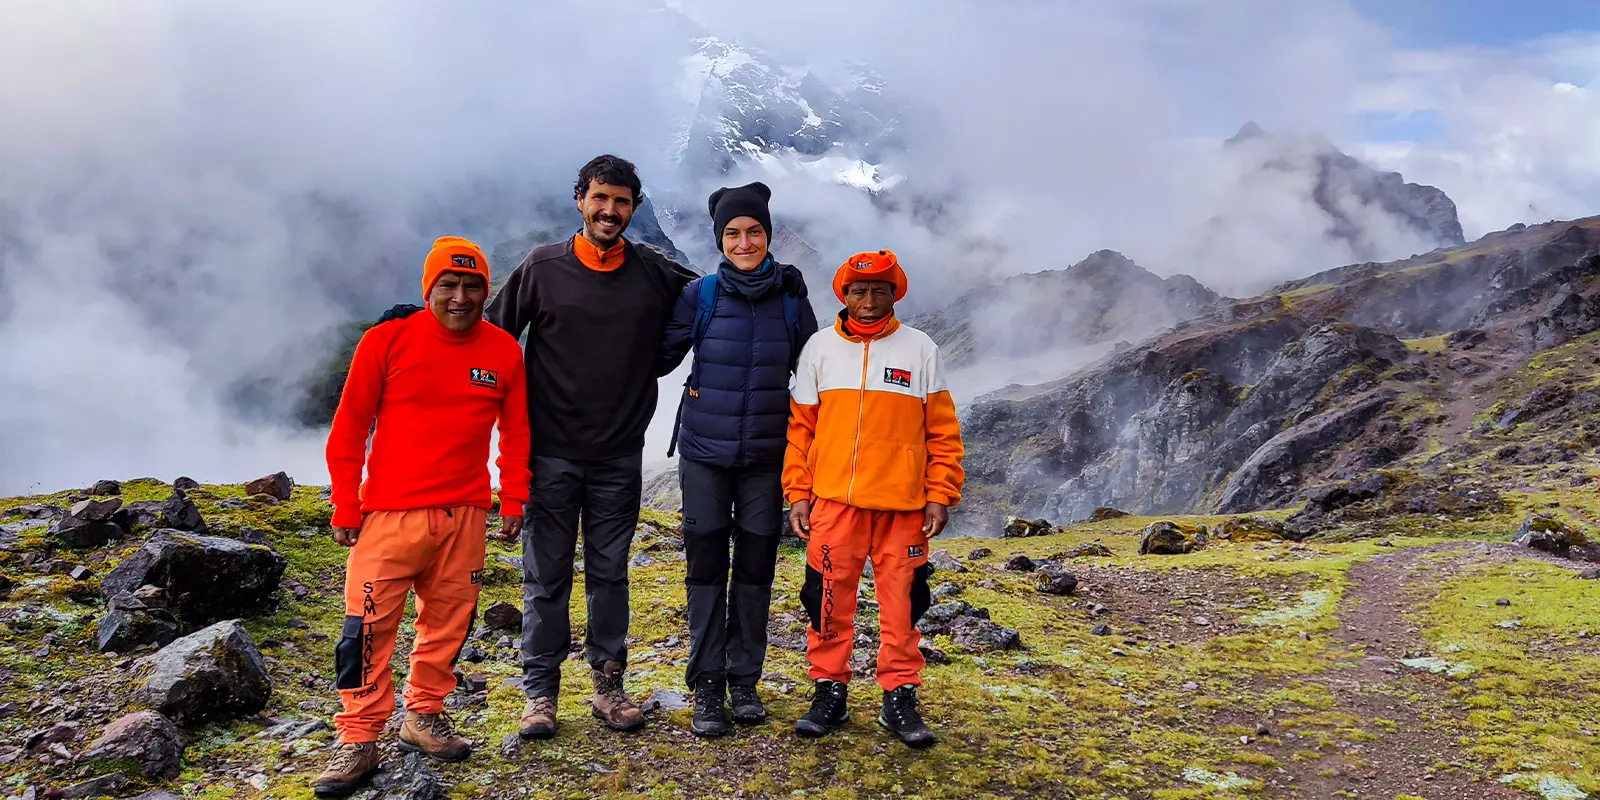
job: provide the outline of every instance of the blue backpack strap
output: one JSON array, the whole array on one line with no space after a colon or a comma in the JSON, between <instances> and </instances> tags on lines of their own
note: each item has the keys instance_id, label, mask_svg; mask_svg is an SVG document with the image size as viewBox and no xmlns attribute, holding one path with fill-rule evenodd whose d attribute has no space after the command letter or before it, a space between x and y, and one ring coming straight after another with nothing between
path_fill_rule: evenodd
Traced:
<instances>
[{"instance_id":1,"label":"blue backpack strap","mask_svg":"<svg viewBox=\"0 0 1600 800\"><path fill-rule=\"evenodd\" d=\"M695 316L691 328L693 347L697 350L705 335L715 310L718 289L717 274L714 272L699 279ZM684 405L695 382L696 371L692 354L691 356L691 370L686 382L673 426L667 454L669 458L673 456L681 426Z\"/></svg>"}]
</instances>

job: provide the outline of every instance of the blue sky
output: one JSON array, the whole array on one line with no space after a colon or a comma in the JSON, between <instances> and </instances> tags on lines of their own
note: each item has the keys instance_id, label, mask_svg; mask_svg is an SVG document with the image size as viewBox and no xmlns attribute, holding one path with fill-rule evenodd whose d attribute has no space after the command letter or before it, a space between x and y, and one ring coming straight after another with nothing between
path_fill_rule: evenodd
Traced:
<instances>
[{"instance_id":1,"label":"blue sky","mask_svg":"<svg viewBox=\"0 0 1600 800\"><path fill-rule=\"evenodd\" d=\"M1398 37L1397 44L1406 47L1434 48L1457 46L1506 46L1551 35L1600 29L1600 3L1595 0L1533 0L1517 3L1500 0L1353 0L1354 7L1364 16L1394 31Z\"/></svg>"}]
</instances>

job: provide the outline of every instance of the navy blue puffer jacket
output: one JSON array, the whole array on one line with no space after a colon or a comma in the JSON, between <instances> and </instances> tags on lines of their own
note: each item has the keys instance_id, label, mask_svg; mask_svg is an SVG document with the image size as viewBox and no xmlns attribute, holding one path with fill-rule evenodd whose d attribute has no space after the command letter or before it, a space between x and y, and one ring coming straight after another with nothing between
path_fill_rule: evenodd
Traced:
<instances>
[{"instance_id":1,"label":"navy blue puffer jacket","mask_svg":"<svg viewBox=\"0 0 1600 800\"><path fill-rule=\"evenodd\" d=\"M804 280L796 267L775 264L783 273L779 288L752 302L724 280L718 280L718 300L699 347L695 349L688 390L684 397L677 445L682 457L715 467L728 468L759 466L780 467L784 459L789 411L790 377L801 346L817 329L817 318L806 297ZM666 329L658 375L673 371L693 346L692 330L702 281L700 277L683 290ZM799 298L797 342L791 353L781 294L790 293Z\"/></svg>"}]
</instances>

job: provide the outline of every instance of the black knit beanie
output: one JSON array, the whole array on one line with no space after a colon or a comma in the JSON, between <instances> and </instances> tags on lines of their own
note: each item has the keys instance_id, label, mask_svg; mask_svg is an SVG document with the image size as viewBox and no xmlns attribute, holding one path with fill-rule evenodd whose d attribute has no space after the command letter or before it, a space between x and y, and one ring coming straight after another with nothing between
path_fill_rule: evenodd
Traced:
<instances>
[{"instance_id":1,"label":"black knit beanie","mask_svg":"<svg viewBox=\"0 0 1600 800\"><path fill-rule=\"evenodd\" d=\"M760 222L770 237L773 231L768 205L771 195L770 187L758 181L739 187L718 189L709 196L708 209L713 220L714 238L720 251L723 232L730 221L737 217L748 216Z\"/></svg>"}]
</instances>

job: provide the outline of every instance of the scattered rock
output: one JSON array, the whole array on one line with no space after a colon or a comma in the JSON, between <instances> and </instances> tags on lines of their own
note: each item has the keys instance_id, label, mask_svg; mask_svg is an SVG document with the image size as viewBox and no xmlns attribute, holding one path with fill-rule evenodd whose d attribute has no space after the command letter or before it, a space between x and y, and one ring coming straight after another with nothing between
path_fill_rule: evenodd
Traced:
<instances>
[{"instance_id":1,"label":"scattered rock","mask_svg":"<svg viewBox=\"0 0 1600 800\"><path fill-rule=\"evenodd\" d=\"M188 725L210 720L253 714L264 708L273 690L259 652L240 620L227 620L175 641L156 653L138 661L144 677L133 695L135 701L159 711L180 724Z\"/></svg>"},{"instance_id":2,"label":"scattered rock","mask_svg":"<svg viewBox=\"0 0 1600 800\"><path fill-rule=\"evenodd\" d=\"M936 603L942 602L958 596L963 592L962 587L957 584L951 583L943 583L933 589L930 596L932 601Z\"/></svg>"},{"instance_id":3,"label":"scattered rock","mask_svg":"<svg viewBox=\"0 0 1600 800\"><path fill-rule=\"evenodd\" d=\"M98 652L129 652L143 645L165 646L177 639L181 631L178 621L165 609L150 607L133 594L122 593L110 599L108 613L100 620L95 638Z\"/></svg>"},{"instance_id":4,"label":"scattered rock","mask_svg":"<svg viewBox=\"0 0 1600 800\"><path fill-rule=\"evenodd\" d=\"M23 516L27 519L46 519L64 513L65 509L51 504L25 504L14 509L9 513Z\"/></svg>"},{"instance_id":5,"label":"scattered rock","mask_svg":"<svg viewBox=\"0 0 1600 800\"><path fill-rule=\"evenodd\" d=\"M68 574L73 580L78 581L88 580L94 576L94 571L85 566L79 565L74 567Z\"/></svg>"},{"instance_id":6,"label":"scattered rock","mask_svg":"<svg viewBox=\"0 0 1600 800\"><path fill-rule=\"evenodd\" d=\"M1502 599L1504 598L1495 600L1495 605L1501 607L1508 607L1512 604L1509 599Z\"/></svg>"},{"instance_id":7,"label":"scattered rock","mask_svg":"<svg viewBox=\"0 0 1600 800\"><path fill-rule=\"evenodd\" d=\"M1101 522L1113 520L1131 516L1131 514L1112 507L1098 507L1089 515L1088 522Z\"/></svg>"},{"instance_id":8,"label":"scattered rock","mask_svg":"<svg viewBox=\"0 0 1600 800\"><path fill-rule=\"evenodd\" d=\"M1074 575L1058 567L1048 566L1039 569L1034 576L1036 590L1042 593L1057 595L1070 595L1075 591L1078 581Z\"/></svg>"},{"instance_id":9,"label":"scattered rock","mask_svg":"<svg viewBox=\"0 0 1600 800\"><path fill-rule=\"evenodd\" d=\"M463 649L460 654L460 660L472 663L480 663L486 660L487 656L484 652L475 647L469 646Z\"/></svg>"},{"instance_id":10,"label":"scattered rock","mask_svg":"<svg viewBox=\"0 0 1600 800\"><path fill-rule=\"evenodd\" d=\"M247 544L266 546L271 546L267 533L253 528L245 527L240 529L235 536L237 540Z\"/></svg>"},{"instance_id":11,"label":"scattered rock","mask_svg":"<svg viewBox=\"0 0 1600 800\"><path fill-rule=\"evenodd\" d=\"M1229 518L1220 525L1218 538L1234 542L1274 541L1289 538L1286 526L1277 520L1259 516Z\"/></svg>"},{"instance_id":12,"label":"scattered rock","mask_svg":"<svg viewBox=\"0 0 1600 800\"><path fill-rule=\"evenodd\" d=\"M127 778L120 774L113 773L94 778L62 789L59 793L52 796L68 800L80 800L86 798L95 798L120 795L127 783Z\"/></svg>"},{"instance_id":13,"label":"scattered rock","mask_svg":"<svg viewBox=\"0 0 1600 800\"><path fill-rule=\"evenodd\" d=\"M46 749L54 745L76 740L79 730L78 724L70 722L64 722L35 732L24 739L23 744L25 749L30 752L35 752Z\"/></svg>"},{"instance_id":14,"label":"scattered rock","mask_svg":"<svg viewBox=\"0 0 1600 800\"><path fill-rule=\"evenodd\" d=\"M497 601L489 606L483 613L483 622L489 629L515 632L519 633L522 629L523 615L522 610L507 602Z\"/></svg>"},{"instance_id":15,"label":"scattered rock","mask_svg":"<svg viewBox=\"0 0 1600 800\"><path fill-rule=\"evenodd\" d=\"M183 476L176 479L172 484L175 489L183 491L189 491L202 488L199 482L187 476Z\"/></svg>"},{"instance_id":16,"label":"scattered rock","mask_svg":"<svg viewBox=\"0 0 1600 800\"><path fill-rule=\"evenodd\" d=\"M1111 635L1112 631L1109 625L1105 624L1101 624L1096 626L1091 630L1091 634L1097 636L1107 636Z\"/></svg>"},{"instance_id":17,"label":"scattered rock","mask_svg":"<svg viewBox=\"0 0 1600 800\"><path fill-rule=\"evenodd\" d=\"M681 692L664 689L656 689L647 699L644 706L646 711L660 710L670 712L692 708L693 702Z\"/></svg>"},{"instance_id":18,"label":"scattered rock","mask_svg":"<svg viewBox=\"0 0 1600 800\"><path fill-rule=\"evenodd\" d=\"M950 663L949 656L943 651L935 646L924 636L919 642L919 649L927 664L946 664Z\"/></svg>"},{"instance_id":19,"label":"scattered rock","mask_svg":"<svg viewBox=\"0 0 1600 800\"><path fill-rule=\"evenodd\" d=\"M1547 552L1558 556L1588 561L1600 561L1600 548L1591 543L1586 536L1557 518L1547 515L1533 515L1524 520L1518 531L1515 541L1517 545Z\"/></svg>"},{"instance_id":20,"label":"scattered rock","mask_svg":"<svg viewBox=\"0 0 1600 800\"><path fill-rule=\"evenodd\" d=\"M1449 347L1470 350L1487 340L1487 333L1481 329L1468 328L1455 331L1449 334L1446 341Z\"/></svg>"},{"instance_id":21,"label":"scattered rock","mask_svg":"<svg viewBox=\"0 0 1600 800\"><path fill-rule=\"evenodd\" d=\"M1079 543L1063 553L1052 556L1050 560L1060 561L1091 557L1110 557L1115 554L1110 548L1098 542Z\"/></svg>"},{"instance_id":22,"label":"scattered rock","mask_svg":"<svg viewBox=\"0 0 1600 800\"><path fill-rule=\"evenodd\" d=\"M646 568L653 565L655 561L649 554L641 552L634 556L630 562L631 566L637 568Z\"/></svg>"},{"instance_id":23,"label":"scattered rock","mask_svg":"<svg viewBox=\"0 0 1600 800\"><path fill-rule=\"evenodd\" d=\"M291 478L285 473L281 471L271 475L256 479L245 484L245 492L249 495L267 495L282 501L290 500L294 484Z\"/></svg>"},{"instance_id":24,"label":"scattered rock","mask_svg":"<svg viewBox=\"0 0 1600 800\"><path fill-rule=\"evenodd\" d=\"M932 606L925 611L920 620L924 627L936 625L946 625L967 614L971 611L972 607L964 601L956 600L940 603Z\"/></svg>"},{"instance_id":25,"label":"scattered rock","mask_svg":"<svg viewBox=\"0 0 1600 800\"><path fill-rule=\"evenodd\" d=\"M104 496L121 495L121 486L119 482L115 480L99 480L88 490L91 495Z\"/></svg>"},{"instance_id":26,"label":"scattered rock","mask_svg":"<svg viewBox=\"0 0 1600 800\"><path fill-rule=\"evenodd\" d=\"M225 538L196 535L174 530L157 531L140 549L126 559L101 581L101 590L108 598L124 592L131 593L146 584L164 589L170 610L186 625L198 625L265 612L273 607L272 593L279 587L288 559L268 548Z\"/></svg>"},{"instance_id":27,"label":"scattered rock","mask_svg":"<svg viewBox=\"0 0 1600 800\"><path fill-rule=\"evenodd\" d=\"M16 585L10 577L0 573L0 599L7 598Z\"/></svg>"},{"instance_id":28,"label":"scattered rock","mask_svg":"<svg viewBox=\"0 0 1600 800\"><path fill-rule=\"evenodd\" d=\"M146 501L128 504L123 510L123 526L131 530L137 524L152 529L170 529L202 534L209 533L209 528L198 508L182 489L176 489L168 499L161 501Z\"/></svg>"},{"instance_id":29,"label":"scattered rock","mask_svg":"<svg viewBox=\"0 0 1600 800\"><path fill-rule=\"evenodd\" d=\"M1186 554L1203 547L1207 541L1207 529L1202 525L1192 525L1162 520L1154 523L1144 529L1139 542L1139 554Z\"/></svg>"},{"instance_id":30,"label":"scattered rock","mask_svg":"<svg viewBox=\"0 0 1600 800\"><path fill-rule=\"evenodd\" d=\"M928 563L937 571L943 571L959 573L968 573L968 568L957 558L945 549L937 549L929 556Z\"/></svg>"},{"instance_id":31,"label":"scattered rock","mask_svg":"<svg viewBox=\"0 0 1600 800\"><path fill-rule=\"evenodd\" d=\"M372 786L380 792L374 800L444 800L446 796L443 781L424 756L416 753L405 753L400 763L383 770L372 780Z\"/></svg>"},{"instance_id":32,"label":"scattered rock","mask_svg":"<svg viewBox=\"0 0 1600 800\"><path fill-rule=\"evenodd\" d=\"M1003 650L1022 649L1022 644L1019 632L1013 629L1003 627L989 620L968 616L964 616L956 619L950 626L955 644L970 652L985 652Z\"/></svg>"},{"instance_id":33,"label":"scattered rock","mask_svg":"<svg viewBox=\"0 0 1600 800\"><path fill-rule=\"evenodd\" d=\"M102 761L131 761L137 763L141 775L151 780L170 781L179 776L183 746L178 727L169 719L153 711L139 711L124 716L106 726L93 746L78 757L79 763Z\"/></svg>"},{"instance_id":34,"label":"scattered rock","mask_svg":"<svg viewBox=\"0 0 1600 800\"><path fill-rule=\"evenodd\" d=\"M1103 616L1110 613L1110 609L1103 605L1096 604L1092 606L1090 612L1091 616Z\"/></svg>"},{"instance_id":35,"label":"scattered rock","mask_svg":"<svg viewBox=\"0 0 1600 800\"><path fill-rule=\"evenodd\" d=\"M1002 538L1021 538L1045 535L1052 532L1052 526L1047 520L1041 519L1029 520L1014 516L1010 516L1005 519L1004 527L1002 533Z\"/></svg>"},{"instance_id":36,"label":"scattered rock","mask_svg":"<svg viewBox=\"0 0 1600 800\"><path fill-rule=\"evenodd\" d=\"M184 800L177 795L165 790L154 790L128 799L131 800Z\"/></svg>"},{"instance_id":37,"label":"scattered rock","mask_svg":"<svg viewBox=\"0 0 1600 800\"><path fill-rule=\"evenodd\" d=\"M992 550L985 547L979 547L974 549L969 553L968 560L978 560L986 558L992 555Z\"/></svg>"},{"instance_id":38,"label":"scattered rock","mask_svg":"<svg viewBox=\"0 0 1600 800\"><path fill-rule=\"evenodd\" d=\"M475 693L487 690L489 677L481 673L473 673L465 676L460 682L460 686L469 693Z\"/></svg>"},{"instance_id":39,"label":"scattered rock","mask_svg":"<svg viewBox=\"0 0 1600 800\"><path fill-rule=\"evenodd\" d=\"M1211 625L1211 623L1209 619L1203 616L1198 616L1192 619L1194 625L1202 627L1207 627Z\"/></svg>"},{"instance_id":40,"label":"scattered rock","mask_svg":"<svg viewBox=\"0 0 1600 800\"><path fill-rule=\"evenodd\" d=\"M1037 565L1027 556L1022 554L1018 554L1007 560L1004 565L1004 569L1009 571L1024 572L1029 572L1035 570Z\"/></svg>"},{"instance_id":41,"label":"scattered rock","mask_svg":"<svg viewBox=\"0 0 1600 800\"><path fill-rule=\"evenodd\" d=\"M83 500L73 505L68 515L51 527L50 532L69 547L77 549L88 549L101 547L113 539L126 535L127 529L118 522L117 513L122 508L123 502L119 496L103 500Z\"/></svg>"},{"instance_id":42,"label":"scattered rock","mask_svg":"<svg viewBox=\"0 0 1600 800\"><path fill-rule=\"evenodd\" d=\"M1600 579L1600 568L1588 568L1575 575L1575 579L1592 580Z\"/></svg>"}]
</instances>

